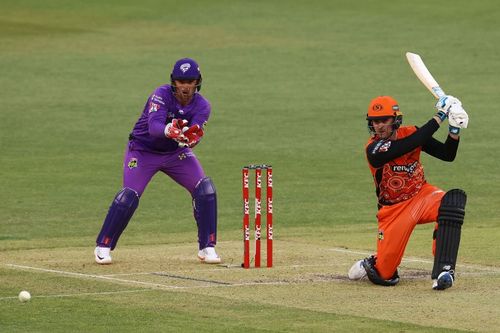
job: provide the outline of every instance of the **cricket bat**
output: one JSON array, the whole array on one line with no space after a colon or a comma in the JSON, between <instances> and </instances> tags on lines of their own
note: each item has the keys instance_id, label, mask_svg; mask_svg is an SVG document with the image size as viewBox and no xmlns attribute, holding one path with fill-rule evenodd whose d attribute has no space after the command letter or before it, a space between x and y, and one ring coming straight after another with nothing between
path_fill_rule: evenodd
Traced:
<instances>
[{"instance_id":1,"label":"cricket bat","mask_svg":"<svg viewBox=\"0 0 500 333\"><path fill-rule=\"evenodd\" d=\"M445 95L444 91L441 88L437 82L429 71L421 58L418 54L407 52L406 57L411 67L416 75L426 88L430 91L433 96L437 99Z\"/></svg>"}]
</instances>

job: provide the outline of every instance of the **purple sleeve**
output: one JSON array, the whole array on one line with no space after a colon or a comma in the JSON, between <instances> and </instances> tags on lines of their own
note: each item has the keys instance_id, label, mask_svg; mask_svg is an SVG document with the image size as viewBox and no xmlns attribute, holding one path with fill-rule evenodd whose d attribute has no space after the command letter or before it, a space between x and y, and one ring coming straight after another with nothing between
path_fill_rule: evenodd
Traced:
<instances>
[{"instance_id":1,"label":"purple sleeve","mask_svg":"<svg viewBox=\"0 0 500 333\"><path fill-rule=\"evenodd\" d=\"M167 104L164 97L162 96L162 92L159 88L150 96L148 103L148 122L149 134L154 137L158 137L165 138L165 131L167 115Z\"/></svg>"}]
</instances>

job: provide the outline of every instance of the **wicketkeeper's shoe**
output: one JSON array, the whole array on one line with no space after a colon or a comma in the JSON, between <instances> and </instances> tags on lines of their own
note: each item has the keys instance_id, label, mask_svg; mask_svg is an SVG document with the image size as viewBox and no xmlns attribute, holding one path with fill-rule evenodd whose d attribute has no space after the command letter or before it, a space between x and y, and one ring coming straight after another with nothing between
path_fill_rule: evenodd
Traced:
<instances>
[{"instance_id":1,"label":"wicketkeeper's shoe","mask_svg":"<svg viewBox=\"0 0 500 333\"><path fill-rule=\"evenodd\" d=\"M438 278L433 281L433 286L431 287L435 290L444 290L449 288L452 287L454 280L453 272L448 271L444 271L439 274Z\"/></svg>"},{"instance_id":2,"label":"wicketkeeper's shoe","mask_svg":"<svg viewBox=\"0 0 500 333\"><path fill-rule=\"evenodd\" d=\"M201 261L206 263L209 264L216 264L221 262L221 258L219 257L215 251L214 247L206 247L198 252L198 257Z\"/></svg>"},{"instance_id":3,"label":"wicketkeeper's shoe","mask_svg":"<svg viewBox=\"0 0 500 333\"><path fill-rule=\"evenodd\" d=\"M363 265L363 260L358 260L350 269L348 273L348 278L351 280L360 280L364 278L367 274L365 269Z\"/></svg>"},{"instance_id":4,"label":"wicketkeeper's shoe","mask_svg":"<svg viewBox=\"0 0 500 333\"><path fill-rule=\"evenodd\" d=\"M95 256L95 259L96 263L104 265L105 264L110 264L112 263L112 259L110 253L110 248L108 247L98 247L100 246L96 247L94 252Z\"/></svg>"}]
</instances>

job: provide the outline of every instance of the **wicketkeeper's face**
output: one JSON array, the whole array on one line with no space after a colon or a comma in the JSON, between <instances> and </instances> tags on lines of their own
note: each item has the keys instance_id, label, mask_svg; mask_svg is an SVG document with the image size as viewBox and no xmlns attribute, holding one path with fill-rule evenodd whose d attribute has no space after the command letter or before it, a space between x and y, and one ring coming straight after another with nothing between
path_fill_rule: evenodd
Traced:
<instances>
[{"instance_id":1,"label":"wicketkeeper's face","mask_svg":"<svg viewBox=\"0 0 500 333\"><path fill-rule=\"evenodd\" d=\"M379 138L384 139L388 139L393 133L393 128L394 118L392 117L387 117L389 118L373 119L372 121L372 125L375 131L375 133Z\"/></svg>"},{"instance_id":2,"label":"wicketkeeper's face","mask_svg":"<svg viewBox=\"0 0 500 333\"><path fill-rule=\"evenodd\" d=\"M196 90L196 86L198 82L198 80L174 80L174 84L176 89L175 95L178 100L183 104L185 104L189 103L189 102L193 96Z\"/></svg>"}]
</instances>

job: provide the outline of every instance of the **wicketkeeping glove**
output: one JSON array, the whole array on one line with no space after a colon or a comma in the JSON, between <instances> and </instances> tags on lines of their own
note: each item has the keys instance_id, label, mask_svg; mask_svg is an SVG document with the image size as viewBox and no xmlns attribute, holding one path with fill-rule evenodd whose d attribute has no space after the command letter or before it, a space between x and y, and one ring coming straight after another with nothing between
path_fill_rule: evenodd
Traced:
<instances>
[{"instance_id":1,"label":"wicketkeeping glove","mask_svg":"<svg viewBox=\"0 0 500 333\"><path fill-rule=\"evenodd\" d=\"M166 137L176 141L181 142L186 140L182 130L183 128L187 123L187 121L180 119L173 119L172 122L168 123L165 128L165 133Z\"/></svg>"},{"instance_id":2,"label":"wicketkeeping glove","mask_svg":"<svg viewBox=\"0 0 500 333\"><path fill-rule=\"evenodd\" d=\"M193 125L190 127L184 127L183 130L183 134L185 138L185 141L181 142L179 142L179 146L184 147L189 147L191 148L195 146L200 140L204 133L203 129L198 125Z\"/></svg>"}]
</instances>

